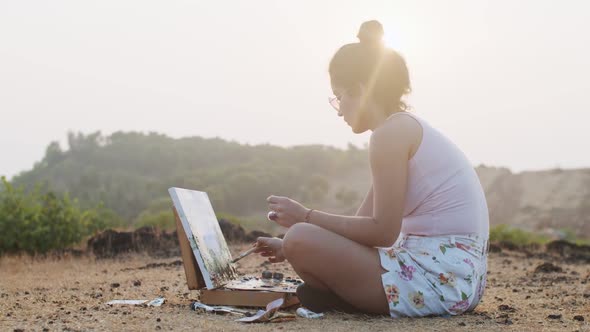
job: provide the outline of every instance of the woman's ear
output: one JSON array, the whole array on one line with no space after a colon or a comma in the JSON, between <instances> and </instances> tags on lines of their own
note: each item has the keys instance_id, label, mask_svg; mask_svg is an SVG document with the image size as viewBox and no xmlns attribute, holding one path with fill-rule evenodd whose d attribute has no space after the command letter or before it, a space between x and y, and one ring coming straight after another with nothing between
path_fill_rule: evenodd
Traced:
<instances>
[{"instance_id":1,"label":"woman's ear","mask_svg":"<svg viewBox=\"0 0 590 332\"><path fill-rule=\"evenodd\" d=\"M358 97L362 96L362 85L358 84L354 85L352 85L348 87L343 90L348 96L353 97Z\"/></svg>"}]
</instances>

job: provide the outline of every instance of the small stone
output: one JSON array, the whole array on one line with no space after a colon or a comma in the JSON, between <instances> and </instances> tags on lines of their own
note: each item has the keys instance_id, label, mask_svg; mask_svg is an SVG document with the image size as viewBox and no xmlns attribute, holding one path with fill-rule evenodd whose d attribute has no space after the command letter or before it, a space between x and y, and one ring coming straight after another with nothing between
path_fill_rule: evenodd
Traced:
<instances>
[{"instance_id":1,"label":"small stone","mask_svg":"<svg viewBox=\"0 0 590 332\"><path fill-rule=\"evenodd\" d=\"M559 272L559 273L563 272L563 269L560 267L548 262L546 262L536 267L534 272L537 273L544 273Z\"/></svg>"},{"instance_id":2,"label":"small stone","mask_svg":"<svg viewBox=\"0 0 590 332\"><path fill-rule=\"evenodd\" d=\"M135 287L141 286L141 284L142 284L140 280L136 280L134 281L133 282L133 286L137 286Z\"/></svg>"},{"instance_id":3,"label":"small stone","mask_svg":"<svg viewBox=\"0 0 590 332\"><path fill-rule=\"evenodd\" d=\"M562 315L560 314L551 314L547 316L547 318L552 319L561 319L562 317Z\"/></svg>"},{"instance_id":4,"label":"small stone","mask_svg":"<svg viewBox=\"0 0 590 332\"><path fill-rule=\"evenodd\" d=\"M508 305L504 304L501 305L497 308L501 311L511 312L515 312L516 310L516 309Z\"/></svg>"},{"instance_id":5,"label":"small stone","mask_svg":"<svg viewBox=\"0 0 590 332\"><path fill-rule=\"evenodd\" d=\"M573 317L574 320L582 322L584 321L584 317L580 315L577 315Z\"/></svg>"},{"instance_id":6,"label":"small stone","mask_svg":"<svg viewBox=\"0 0 590 332\"><path fill-rule=\"evenodd\" d=\"M461 322L457 324L460 326L466 326L466 323L465 322Z\"/></svg>"},{"instance_id":7,"label":"small stone","mask_svg":"<svg viewBox=\"0 0 590 332\"><path fill-rule=\"evenodd\" d=\"M159 318L156 319L157 322L161 322L161 319Z\"/></svg>"},{"instance_id":8,"label":"small stone","mask_svg":"<svg viewBox=\"0 0 590 332\"><path fill-rule=\"evenodd\" d=\"M118 283L113 283L109 286L111 286L111 288L117 288L121 285Z\"/></svg>"}]
</instances>

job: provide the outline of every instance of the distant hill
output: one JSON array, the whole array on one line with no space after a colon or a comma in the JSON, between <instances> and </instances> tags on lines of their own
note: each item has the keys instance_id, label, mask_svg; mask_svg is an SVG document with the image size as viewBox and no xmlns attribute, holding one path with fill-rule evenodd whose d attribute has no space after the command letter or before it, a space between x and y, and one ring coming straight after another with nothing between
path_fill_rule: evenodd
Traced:
<instances>
[{"instance_id":1,"label":"distant hill","mask_svg":"<svg viewBox=\"0 0 590 332\"><path fill-rule=\"evenodd\" d=\"M486 194L492 224L512 224L528 230L556 230L567 229L574 232L579 236L590 237L590 168L583 169L565 170L557 169L541 171L527 171L519 173L511 173L508 169L479 166L476 170Z\"/></svg>"},{"instance_id":2,"label":"distant hill","mask_svg":"<svg viewBox=\"0 0 590 332\"><path fill-rule=\"evenodd\" d=\"M267 209L266 198L272 194L287 195L305 203L324 204L340 210L351 210L360 198L350 187L358 184L335 186L367 167L366 150L350 145L347 150L317 145L311 145L286 148L268 145L242 145L216 138L210 139L195 137L176 139L154 133L118 132L106 137L98 132L88 135L69 133L68 138L68 148L63 150L57 142L50 143L43 159L34 165L33 169L22 173L12 179L14 185L30 188L40 183L45 183L49 189L59 192L69 192L70 196L79 199L82 205L93 206L100 201L130 222L145 212L170 211L171 203L167 192L168 188L174 186L206 191L209 195L216 211L241 216L251 216Z\"/></svg>"},{"instance_id":3,"label":"distant hill","mask_svg":"<svg viewBox=\"0 0 590 332\"><path fill-rule=\"evenodd\" d=\"M142 215L170 211L171 204L166 189L175 186L207 191L216 211L243 217L255 217L261 219L266 210L266 197L271 194L289 196L311 206L338 213L354 213L369 187L370 179L367 150L350 145L346 150L318 145L311 145L286 148L269 145L245 145L216 138L210 139L195 137L176 139L155 133L117 132L107 137L97 133L86 135L69 133L68 148L63 150L55 141L48 146L44 158L30 170L15 177L12 183L30 188L38 183L46 183L50 189L60 192L69 192L71 196L79 199L82 205L93 206L100 201L131 223ZM481 165L476 170L486 194L492 224L511 224L532 231L548 229L569 229L581 236L590 237L590 169L537 171L514 173L505 168L488 167Z\"/></svg>"}]
</instances>

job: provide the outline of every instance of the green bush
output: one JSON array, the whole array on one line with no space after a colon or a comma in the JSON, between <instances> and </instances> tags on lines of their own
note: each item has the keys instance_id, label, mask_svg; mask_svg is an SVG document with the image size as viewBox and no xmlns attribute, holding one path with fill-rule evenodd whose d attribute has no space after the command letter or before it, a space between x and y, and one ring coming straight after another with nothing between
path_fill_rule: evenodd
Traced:
<instances>
[{"instance_id":1,"label":"green bush","mask_svg":"<svg viewBox=\"0 0 590 332\"><path fill-rule=\"evenodd\" d=\"M166 211L162 211L155 213L141 213L137 220L135 224L137 228L146 226L155 227L165 230L171 230L175 229L175 220L173 212L170 210Z\"/></svg>"},{"instance_id":2,"label":"green bush","mask_svg":"<svg viewBox=\"0 0 590 332\"><path fill-rule=\"evenodd\" d=\"M120 225L122 221L111 211L106 209L102 204L92 209L82 210L76 200L72 200L66 195L59 197L52 192L42 192L39 186L29 193L25 193L23 188L15 188L2 176L0 191L0 254L24 251L31 253L44 253L53 249L61 249L78 243L85 237L103 229Z\"/></svg>"},{"instance_id":3,"label":"green bush","mask_svg":"<svg viewBox=\"0 0 590 332\"><path fill-rule=\"evenodd\" d=\"M527 245L535 243L538 244L543 244L549 241L548 237L530 232L525 231L521 229L509 226L509 225L502 224L492 227L490 230L490 242L507 242L512 243L518 245Z\"/></svg>"}]
</instances>

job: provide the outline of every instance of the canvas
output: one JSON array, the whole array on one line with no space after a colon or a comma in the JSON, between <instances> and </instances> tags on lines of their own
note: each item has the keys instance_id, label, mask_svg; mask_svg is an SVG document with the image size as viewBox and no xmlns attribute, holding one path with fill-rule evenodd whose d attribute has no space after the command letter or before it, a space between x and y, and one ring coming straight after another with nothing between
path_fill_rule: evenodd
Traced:
<instances>
[{"instance_id":1,"label":"canvas","mask_svg":"<svg viewBox=\"0 0 590 332\"><path fill-rule=\"evenodd\" d=\"M191 248L199 266L201 272L207 289L214 289L219 287L238 277L236 270L231 263L232 257L222 233L212 206L208 197L207 193L203 192L179 188L170 188L169 192L173 202L176 211L184 229Z\"/></svg>"}]
</instances>

